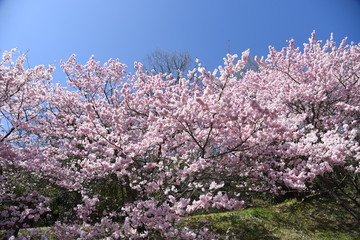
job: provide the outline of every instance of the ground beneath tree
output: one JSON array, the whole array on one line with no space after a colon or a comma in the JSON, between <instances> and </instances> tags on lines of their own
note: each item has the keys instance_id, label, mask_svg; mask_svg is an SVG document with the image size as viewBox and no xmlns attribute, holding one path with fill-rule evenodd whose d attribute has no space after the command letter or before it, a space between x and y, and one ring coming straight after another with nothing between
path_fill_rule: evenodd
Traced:
<instances>
[{"instance_id":1,"label":"ground beneath tree","mask_svg":"<svg viewBox=\"0 0 360 240\"><path fill-rule=\"evenodd\" d=\"M325 198L318 198L299 201L295 199L291 199L279 204L271 205L263 201L255 200L256 207L251 207L241 210L235 211L196 215L185 219L185 224L195 228L206 227L212 231L223 236L219 239L264 240L360 240L360 232L359 223L354 218L335 203ZM39 228L40 232L47 232L49 239L53 239L50 232L45 228ZM24 229L20 231L20 236L27 231Z\"/></svg>"},{"instance_id":2,"label":"ground beneath tree","mask_svg":"<svg viewBox=\"0 0 360 240\"><path fill-rule=\"evenodd\" d=\"M338 240L360 240L360 232L359 223L336 204L323 198L319 199L315 199L300 201L294 199L288 200L280 204L269 206L256 207L248 208L243 210L224 213L216 213L193 216L186 221L194 227L205 226L223 236L228 235L230 239L255 240Z\"/></svg>"}]
</instances>

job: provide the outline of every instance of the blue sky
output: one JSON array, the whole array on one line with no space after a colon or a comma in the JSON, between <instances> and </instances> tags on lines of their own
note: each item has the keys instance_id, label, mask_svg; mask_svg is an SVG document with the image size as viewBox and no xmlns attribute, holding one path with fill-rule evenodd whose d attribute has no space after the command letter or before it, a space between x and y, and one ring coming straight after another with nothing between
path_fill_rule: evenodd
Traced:
<instances>
[{"instance_id":1,"label":"blue sky","mask_svg":"<svg viewBox=\"0 0 360 240\"><path fill-rule=\"evenodd\" d=\"M222 59L227 53L229 39L231 53L240 53L250 47L251 55L267 55L268 44L280 48L286 45L286 40L294 38L299 46L308 39L312 31L316 30L318 39L326 40L332 31L337 42L347 36L349 41L360 42L360 0L216 0L71 0L0 0L0 50L4 51L16 47L22 52L28 51L29 66L53 64L58 67L61 59L66 60L72 53L76 53L80 62L85 62L92 54L102 62L110 58L118 58L132 68L134 61L143 61L147 54L157 49L172 51L188 50L195 57L199 58L211 70L222 63ZM64 82L64 78L59 69L55 76L55 81Z\"/></svg>"}]
</instances>

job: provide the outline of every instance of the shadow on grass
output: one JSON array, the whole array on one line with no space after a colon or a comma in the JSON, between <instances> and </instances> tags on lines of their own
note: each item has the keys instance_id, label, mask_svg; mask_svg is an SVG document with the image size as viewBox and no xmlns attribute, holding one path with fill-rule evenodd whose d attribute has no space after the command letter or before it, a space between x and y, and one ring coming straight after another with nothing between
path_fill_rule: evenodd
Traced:
<instances>
[{"instance_id":1,"label":"shadow on grass","mask_svg":"<svg viewBox=\"0 0 360 240\"><path fill-rule=\"evenodd\" d=\"M334 232L347 234L353 232L358 229L356 220L355 220L340 207L334 203L323 199L316 199L316 200L300 202L291 202L291 204L285 204L274 208L274 212L279 214L274 214L274 222L278 223L281 227L294 228L310 235L317 232Z\"/></svg>"},{"instance_id":2,"label":"shadow on grass","mask_svg":"<svg viewBox=\"0 0 360 240\"><path fill-rule=\"evenodd\" d=\"M190 227L196 228L205 227L211 231L220 235L224 239L261 240L344 240L360 239L360 232L356 221L341 208L334 203L321 199L299 202L294 199L274 206L244 209L244 210L225 213L218 213L199 215L191 217L186 220Z\"/></svg>"},{"instance_id":3,"label":"shadow on grass","mask_svg":"<svg viewBox=\"0 0 360 240\"><path fill-rule=\"evenodd\" d=\"M237 213L221 214L212 214L192 217L188 222L190 227L196 228L205 227L214 233L218 234L223 237L222 239L235 239L258 240L277 240L281 239L272 234L263 222L262 218L267 219L266 214L262 214L261 212L257 213L255 209L252 209L252 214L246 214L240 218Z\"/></svg>"}]
</instances>

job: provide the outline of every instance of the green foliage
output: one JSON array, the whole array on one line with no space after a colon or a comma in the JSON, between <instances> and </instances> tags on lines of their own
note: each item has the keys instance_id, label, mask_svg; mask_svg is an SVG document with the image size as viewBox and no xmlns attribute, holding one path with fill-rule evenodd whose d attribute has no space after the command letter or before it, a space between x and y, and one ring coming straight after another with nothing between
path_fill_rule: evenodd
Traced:
<instances>
[{"instance_id":1,"label":"green foliage","mask_svg":"<svg viewBox=\"0 0 360 240\"><path fill-rule=\"evenodd\" d=\"M92 220L96 220L97 216L101 216L102 211L110 212L115 211L122 207L126 201L127 195L127 190L122 181L114 174L110 174L105 178L101 179L97 179L89 183L89 191L92 196L96 196L99 198L99 202L97 204L97 209L92 215ZM116 220L121 221L121 218Z\"/></svg>"},{"instance_id":2,"label":"green foliage","mask_svg":"<svg viewBox=\"0 0 360 240\"><path fill-rule=\"evenodd\" d=\"M51 200L50 203L51 215L51 219L48 224L54 224L55 221L59 221L66 222L70 220L74 220L76 218L76 214L74 210L75 207L82 202L81 194L78 192L72 191L68 191L65 189L58 187L53 187L55 188L48 189L48 197L49 195Z\"/></svg>"}]
</instances>

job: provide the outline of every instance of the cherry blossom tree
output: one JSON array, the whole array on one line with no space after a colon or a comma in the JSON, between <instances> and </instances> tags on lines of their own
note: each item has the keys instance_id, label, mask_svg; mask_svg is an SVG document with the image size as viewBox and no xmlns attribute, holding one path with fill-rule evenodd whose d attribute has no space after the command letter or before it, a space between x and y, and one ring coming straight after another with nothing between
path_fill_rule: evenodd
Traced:
<instances>
[{"instance_id":1,"label":"cherry blossom tree","mask_svg":"<svg viewBox=\"0 0 360 240\"><path fill-rule=\"evenodd\" d=\"M331 39L324 44L316 40L314 32L303 50L294 47L294 40L289 41L289 46L278 51L271 47L267 58L256 59L259 67L256 71L243 71L250 52L244 51L239 61L236 55L227 55L222 66L210 73L200 65L178 80L164 73L151 73L144 70L142 63L135 63L135 74L126 73L126 65L112 59L102 65L92 57L85 65L78 64L75 54L61 65L68 77L68 88L50 83L52 68L37 67L24 70L22 56L12 65L10 52L4 55L0 77L3 82L1 90L1 109L3 126L1 138L0 153L4 183L9 183L9 174L21 170L47 183L40 193L45 194L23 211L37 217L49 210L45 188L75 194L68 206L69 218L56 223L51 231L62 239L94 239L98 238L129 239L153 238L162 239L213 239L217 237L207 229L190 229L183 226L183 217L213 209L232 210L242 207L245 192L260 191L280 194L292 191L314 191L321 187L326 190L328 175L338 171L354 178L359 178L359 131L360 101L359 94L360 46L355 44L346 45L345 39L338 47ZM9 208L3 209L3 219L7 219L12 204L17 205L13 198L9 203ZM349 211L357 218L357 211L350 207ZM349 198L356 205L359 199ZM18 213L17 218L29 215Z\"/></svg>"},{"instance_id":2,"label":"cherry blossom tree","mask_svg":"<svg viewBox=\"0 0 360 240\"><path fill-rule=\"evenodd\" d=\"M14 49L8 52L4 52L0 66L0 152L0 184L1 188L0 199L0 229L8 229L5 236L17 235L20 228L27 227L38 221L41 217L45 217L44 213L49 211L47 204L49 199L41 195L27 183L26 174L31 173L32 170L23 165L27 160L40 153L35 148L40 143L36 139L32 139L27 132L23 131L23 126L32 125L32 121L40 117L47 93L47 89L53 68L45 69L44 66L38 66L33 69L25 69L23 66L25 60L25 56L21 56L17 58L16 62L12 62L12 55L17 51Z\"/></svg>"}]
</instances>

